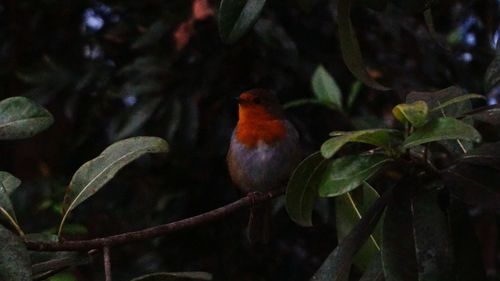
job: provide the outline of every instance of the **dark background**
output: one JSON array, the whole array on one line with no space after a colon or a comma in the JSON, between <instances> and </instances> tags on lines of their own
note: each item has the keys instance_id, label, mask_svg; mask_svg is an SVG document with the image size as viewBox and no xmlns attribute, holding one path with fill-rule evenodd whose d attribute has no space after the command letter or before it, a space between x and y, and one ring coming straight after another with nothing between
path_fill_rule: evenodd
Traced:
<instances>
[{"instance_id":1,"label":"dark background","mask_svg":"<svg viewBox=\"0 0 500 281\"><path fill-rule=\"evenodd\" d=\"M27 96L44 105L56 118L51 128L32 139L20 141L5 141L0 144L0 170L8 171L24 181L15 196L14 202L20 223L27 232L53 231L60 218L60 206L65 188L80 165L98 155L106 146L119 139L140 135L160 136L169 141L171 151L166 155L146 156L125 168L101 191L74 211L68 222L67 236L74 238L97 237L134 230L191 216L223 205L239 198L241 194L230 182L225 163L225 157L231 132L237 117L237 107L232 98L247 89L261 87L273 89L283 102L312 97L310 78L316 67L322 63L336 80L346 99L356 80L344 65L339 48L334 1L313 1L311 12L302 11L294 1L268 1L260 19L252 30L234 45L225 45L219 38L214 12L220 1L157 0L153 1L105 1L5 0L0 2L0 97ZM363 85L352 108L344 115L317 105L307 105L287 110L301 132L305 151L316 151L331 131L395 125L390 111L410 91L435 90L458 84L469 92L488 95L489 103L495 103L499 90L483 91L484 72L494 56L496 43L500 35L500 2L492 0L462 1L441 0L432 8L438 36L436 41L428 31L421 13L414 13L392 6L381 12L359 7L353 8L352 17L369 74L394 90L380 93ZM330 201L319 202L322 208L331 209L328 216L317 216L315 228L301 228L291 222L278 199L274 217L272 240L267 248L251 248L245 240L246 211L222 221L158 239L112 248L113 273L115 280L126 280L144 273L159 271L207 271L214 274L214 280L307 280L337 243ZM497 279L497 217L472 209L485 252L485 263L493 281ZM78 280L103 280L100 260L91 265L73 269L69 272Z\"/></svg>"}]
</instances>

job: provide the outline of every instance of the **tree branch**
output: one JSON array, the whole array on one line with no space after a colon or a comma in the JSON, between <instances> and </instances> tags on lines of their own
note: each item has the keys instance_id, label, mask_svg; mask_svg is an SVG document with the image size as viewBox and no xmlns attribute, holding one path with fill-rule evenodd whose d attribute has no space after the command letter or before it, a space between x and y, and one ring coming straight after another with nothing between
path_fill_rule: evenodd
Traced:
<instances>
[{"instance_id":1,"label":"tree branch","mask_svg":"<svg viewBox=\"0 0 500 281\"><path fill-rule=\"evenodd\" d=\"M238 200L226 205L199 215L173 222L148 228L142 230L129 232L105 237L86 240L65 241L55 242L35 241L27 239L25 241L27 248L34 251L76 251L96 249L145 240L165 235L187 229L203 224L219 220L241 209L249 207L269 200L282 194L284 190L276 190L263 193L258 192L250 194Z\"/></svg>"}]
</instances>

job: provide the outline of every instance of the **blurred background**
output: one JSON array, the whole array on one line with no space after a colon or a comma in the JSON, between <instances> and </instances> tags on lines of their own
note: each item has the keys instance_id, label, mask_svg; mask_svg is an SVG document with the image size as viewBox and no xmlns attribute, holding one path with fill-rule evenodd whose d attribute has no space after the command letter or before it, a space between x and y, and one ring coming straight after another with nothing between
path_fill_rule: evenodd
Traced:
<instances>
[{"instance_id":1,"label":"blurred background","mask_svg":"<svg viewBox=\"0 0 500 281\"><path fill-rule=\"evenodd\" d=\"M13 198L18 218L25 232L53 231L60 219L60 208L65 188L80 165L95 157L111 143L130 136L147 135L164 137L171 144L168 155L146 156L126 167L100 192L77 209L67 222L66 235L74 239L97 237L139 229L192 216L237 200L242 194L231 184L224 160L231 133L237 118L237 106L232 98L247 89L262 87L274 90L283 103L305 98L312 98L311 77L318 65L323 65L335 79L349 105L343 113L313 103L291 108L286 111L299 129L306 152L316 151L331 131L394 126L391 108L401 102L409 91L430 91L458 84L469 92L487 95L489 104L496 103L500 90L483 91L483 79L486 68L493 58L500 33L500 0L437 1L432 10L437 35L429 32L421 12L407 9L407 4L414 1L398 1L381 11L354 6L352 18L369 74L393 91L380 92L361 85L346 68L340 54L336 18L336 1L310 0L312 5L305 9L293 1L268 1L259 20L249 33L233 45L225 45L219 37L216 20L218 0L147 0L143 1L85 0L66 1L46 0L2 0L0 6L0 98L23 95L42 103L56 118L51 128L30 140L0 142L0 170L8 171L24 182ZM307 280L336 245L332 205L327 201L319 202L323 211L312 228L297 227L288 217L279 198L276 203L271 244L265 249L249 247L244 232L248 216L245 210L222 221L161 238L113 248L112 259L114 280L127 280L145 273L160 271L206 271L214 274L214 280ZM498 217L489 216L476 219L483 246L493 252L485 255L485 263L492 280L500 280L496 272L498 265ZM94 264L73 269L59 276L60 280L104 280L99 259Z\"/></svg>"}]
</instances>

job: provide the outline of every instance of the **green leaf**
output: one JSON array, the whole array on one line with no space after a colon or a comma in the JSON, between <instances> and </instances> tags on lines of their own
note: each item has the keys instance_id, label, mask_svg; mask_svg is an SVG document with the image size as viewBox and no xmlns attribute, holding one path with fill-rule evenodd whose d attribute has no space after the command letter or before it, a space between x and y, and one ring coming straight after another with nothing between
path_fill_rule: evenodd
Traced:
<instances>
[{"instance_id":1,"label":"green leaf","mask_svg":"<svg viewBox=\"0 0 500 281\"><path fill-rule=\"evenodd\" d=\"M444 117L446 118L440 118L430 121L422 127L418 128L404 141L403 146L405 148L413 147L421 144L438 141L445 140L457 139L480 142L481 136L475 128L465 123L454 118Z\"/></svg>"},{"instance_id":2,"label":"green leaf","mask_svg":"<svg viewBox=\"0 0 500 281\"><path fill-rule=\"evenodd\" d=\"M156 110L162 100L161 96L160 98L149 98L144 101L137 104L133 107L132 111L126 116L124 124L113 133L113 139L122 139L131 135L139 129L143 127L144 125L150 118Z\"/></svg>"},{"instance_id":3,"label":"green leaf","mask_svg":"<svg viewBox=\"0 0 500 281\"><path fill-rule=\"evenodd\" d=\"M257 20L265 4L266 0L254 0L250 1L246 0L222 0L220 4L218 15L218 21L219 33L223 41L226 43L232 44L242 37L253 25Z\"/></svg>"},{"instance_id":4,"label":"green leaf","mask_svg":"<svg viewBox=\"0 0 500 281\"><path fill-rule=\"evenodd\" d=\"M466 93L461 87L452 86L438 91L430 92L418 92L414 91L409 93L406 98L406 103L412 103L418 101L422 101L426 102L429 109L437 108L442 105L453 99L466 95ZM441 117L458 117L467 112L471 110L472 106L469 99L464 100L459 102L455 102L450 104L441 110L429 111L429 119L433 119Z\"/></svg>"},{"instance_id":5,"label":"green leaf","mask_svg":"<svg viewBox=\"0 0 500 281\"><path fill-rule=\"evenodd\" d=\"M32 281L31 264L28 252L25 245L20 237L12 233L1 225L0 226L0 241L2 241L0 245L0 280L11 281Z\"/></svg>"},{"instance_id":6,"label":"green leaf","mask_svg":"<svg viewBox=\"0 0 500 281\"><path fill-rule=\"evenodd\" d=\"M9 195L15 188L16 183L15 178L12 180L13 176L5 172L2 172L3 178L0 177L0 221L5 221L12 225L16 229L19 234L24 235L18 223ZM5 186L4 183L8 183L9 187Z\"/></svg>"},{"instance_id":7,"label":"green leaf","mask_svg":"<svg viewBox=\"0 0 500 281\"><path fill-rule=\"evenodd\" d=\"M22 181L9 173L8 172L0 171L0 186L4 186L3 187L8 195L10 195L20 186L21 182Z\"/></svg>"},{"instance_id":8,"label":"green leaf","mask_svg":"<svg viewBox=\"0 0 500 281\"><path fill-rule=\"evenodd\" d=\"M337 11L340 42L340 46L343 58L346 65L353 75L369 87L383 91L390 89L378 83L369 75L364 66L360 48L350 19L351 1L353 0L339 0L337 6Z\"/></svg>"},{"instance_id":9,"label":"green leaf","mask_svg":"<svg viewBox=\"0 0 500 281\"><path fill-rule=\"evenodd\" d=\"M318 270L309 281L346 281L348 280L350 268L355 255L369 237L379 220L388 201L392 195L392 191L386 192L379 198L376 201L365 214L365 215L353 229L326 259Z\"/></svg>"},{"instance_id":10,"label":"green leaf","mask_svg":"<svg viewBox=\"0 0 500 281\"><path fill-rule=\"evenodd\" d=\"M412 224L412 215L410 209L410 201L407 197L407 186L397 186L395 191L394 198L388 205L384 217L382 231L382 246L381 250L382 256L382 262L386 281L417 281L418 277L417 270L415 247Z\"/></svg>"},{"instance_id":11,"label":"green leaf","mask_svg":"<svg viewBox=\"0 0 500 281\"><path fill-rule=\"evenodd\" d=\"M320 197L332 197L340 195L350 191L357 187L379 171L385 163L391 161L391 159L379 154L374 154L370 155L351 155L342 157L329 162L325 168L324 174L320 182L319 193Z\"/></svg>"},{"instance_id":12,"label":"green leaf","mask_svg":"<svg viewBox=\"0 0 500 281\"><path fill-rule=\"evenodd\" d=\"M12 97L4 100L0 101L0 140L8 140L29 138L49 127L53 122L53 117L47 110L34 102L24 97Z\"/></svg>"},{"instance_id":13,"label":"green leaf","mask_svg":"<svg viewBox=\"0 0 500 281\"><path fill-rule=\"evenodd\" d=\"M165 153L168 149L168 145L165 140L157 137L135 137L119 141L106 148L98 157L87 162L79 168L74 175L66 192L63 204L63 217L59 229L59 235L65 220L70 211L94 194L110 180L111 180L120 169L141 156L147 153Z\"/></svg>"},{"instance_id":14,"label":"green leaf","mask_svg":"<svg viewBox=\"0 0 500 281\"><path fill-rule=\"evenodd\" d=\"M437 196L436 191L425 191L417 194L411 201L411 208L413 219L413 230L415 242L415 247L417 260L419 280L451 281L452 267L453 261L452 250L449 239L448 226L447 218L438 205Z\"/></svg>"},{"instance_id":15,"label":"green leaf","mask_svg":"<svg viewBox=\"0 0 500 281\"><path fill-rule=\"evenodd\" d=\"M496 55L487 68L484 79L485 91L487 92L489 91L498 85L500 81L500 43L497 42L496 53Z\"/></svg>"},{"instance_id":16,"label":"green leaf","mask_svg":"<svg viewBox=\"0 0 500 281\"><path fill-rule=\"evenodd\" d=\"M315 181L320 173L322 164L325 160L318 151L317 153L312 154L300 163L293 173L288 183L285 198L286 209L291 219L298 224L302 226L312 226L312 212L317 198L318 190L318 183Z\"/></svg>"},{"instance_id":17,"label":"green leaf","mask_svg":"<svg viewBox=\"0 0 500 281\"><path fill-rule=\"evenodd\" d=\"M450 227L450 231L453 245L454 259L454 273L457 281L487 280L482 261L481 248L475 232L475 228L469 217L469 210L465 204L456 200L453 200L448 209L448 218Z\"/></svg>"},{"instance_id":18,"label":"green leaf","mask_svg":"<svg viewBox=\"0 0 500 281\"><path fill-rule=\"evenodd\" d=\"M474 99L481 99L486 100L485 96L477 94L463 94L465 95L458 96L454 98L452 98L442 103L438 106L431 109L431 111L435 111L440 110L446 107L469 100Z\"/></svg>"},{"instance_id":19,"label":"green leaf","mask_svg":"<svg viewBox=\"0 0 500 281\"><path fill-rule=\"evenodd\" d=\"M323 143L321 147L321 152L324 158L330 158L336 154L341 147L350 142L354 142L363 143L369 144L381 147L389 151L391 150L394 144L401 142L401 134L399 131L390 129L372 129L368 130L364 130L348 132L334 132L336 136L330 139Z\"/></svg>"},{"instance_id":20,"label":"green leaf","mask_svg":"<svg viewBox=\"0 0 500 281\"><path fill-rule=\"evenodd\" d=\"M372 261L367 269L363 274L360 280L358 281L384 281L385 279L382 264L381 258L380 256L376 256Z\"/></svg>"},{"instance_id":21,"label":"green leaf","mask_svg":"<svg viewBox=\"0 0 500 281\"><path fill-rule=\"evenodd\" d=\"M154 273L145 275L133 279L130 281L165 281L185 279L204 280L212 280L212 274L205 272L164 272L162 273Z\"/></svg>"},{"instance_id":22,"label":"green leaf","mask_svg":"<svg viewBox=\"0 0 500 281\"><path fill-rule=\"evenodd\" d=\"M311 83L312 85L313 91L318 100L331 108L342 110L342 94L337 84L333 78L321 64L316 69L312 77Z\"/></svg>"},{"instance_id":23,"label":"green leaf","mask_svg":"<svg viewBox=\"0 0 500 281\"><path fill-rule=\"evenodd\" d=\"M369 184L364 183L363 188L356 189L352 191L339 196L335 198L336 222L337 236L339 244L352 230L369 209L379 197L378 193ZM380 259L380 235L373 234L358 252L355 258L354 263L357 267L363 271L367 269L374 258Z\"/></svg>"},{"instance_id":24,"label":"green leaf","mask_svg":"<svg viewBox=\"0 0 500 281\"><path fill-rule=\"evenodd\" d=\"M352 85L348 96L347 105L348 108L351 109L354 103L362 88L362 84L363 85L359 80L356 80Z\"/></svg>"},{"instance_id":25,"label":"green leaf","mask_svg":"<svg viewBox=\"0 0 500 281\"><path fill-rule=\"evenodd\" d=\"M312 99L300 99L291 101L286 103L283 107L286 109L310 104L315 105L324 105L323 103L316 99Z\"/></svg>"},{"instance_id":26,"label":"green leaf","mask_svg":"<svg viewBox=\"0 0 500 281\"><path fill-rule=\"evenodd\" d=\"M413 127L420 127L426 123L428 114L428 108L427 104L423 101L417 101L409 104L403 103L405 104L399 104L394 107L392 111L393 114L397 120L404 124L410 123Z\"/></svg>"}]
</instances>

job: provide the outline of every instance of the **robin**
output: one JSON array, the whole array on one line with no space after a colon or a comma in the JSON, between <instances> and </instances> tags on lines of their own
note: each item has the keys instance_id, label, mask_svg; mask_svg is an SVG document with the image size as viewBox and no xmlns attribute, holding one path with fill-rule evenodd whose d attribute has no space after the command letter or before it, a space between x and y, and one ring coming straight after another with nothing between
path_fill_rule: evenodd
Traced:
<instances>
[{"instance_id":1,"label":"robin","mask_svg":"<svg viewBox=\"0 0 500 281\"><path fill-rule=\"evenodd\" d=\"M245 193L256 192L264 192L284 187L291 173L301 158L298 133L290 121L286 119L284 111L277 98L272 92L264 89L253 89L243 93L238 97L239 111L239 119L236 127L233 132L227 158L229 172L233 182ZM253 244L267 242L269 234L271 210L270 201L251 208L247 232L249 241Z\"/></svg>"}]
</instances>

